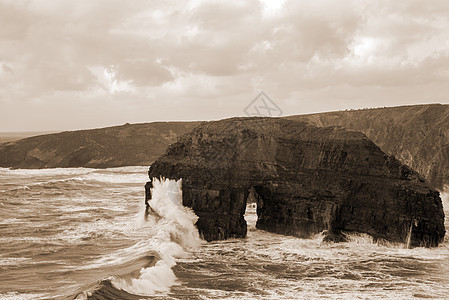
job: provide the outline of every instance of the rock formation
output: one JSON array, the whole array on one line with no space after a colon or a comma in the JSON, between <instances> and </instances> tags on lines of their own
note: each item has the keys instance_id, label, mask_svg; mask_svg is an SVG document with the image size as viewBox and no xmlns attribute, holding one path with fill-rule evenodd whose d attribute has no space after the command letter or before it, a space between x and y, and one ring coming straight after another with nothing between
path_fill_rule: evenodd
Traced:
<instances>
[{"instance_id":1,"label":"rock formation","mask_svg":"<svg viewBox=\"0 0 449 300\"><path fill-rule=\"evenodd\" d=\"M213 240L247 236L244 215L247 200L250 193L257 199L257 228L277 233L305 237L327 230L329 240L342 240L341 232L351 232L366 233L378 239L405 243L410 232L410 245L437 246L444 236L444 214L438 192L434 190L417 173L385 153L362 133L335 127L319 128L303 122L266 118L237 118L211 122L205 122L170 146L165 154L150 166L149 178L158 178L183 179L183 204L192 208L199 217L197 227L206 240Z\"/></svg>"},{"instance_id":2,"label":"rock formation","mask_svg":"<svg viewBox=\"0 0 449 300\"><path fill-rule=\"evenodd\" d=\"M442 191L445 185L449 185L449 105L434 104L430 105L420 105L382 108L362 110L333 112L307 115L302 115L287 117L289 119L309 122L316 126L341 126L349 129L363 132L385 152L394 156L403 163L411 167L419 173L436 188Z\"/></svg>"},{"instance_id":3,"label":"rock formation","mask_svg":"<svg viewBox=\"0 0 449 300\"><path fill-rule=\"evenodd\" d=\"M38 136L3 144L0 144L0 167L27 168L75 167L94 167L99 168L138 165L148 166L164 153L169 144L175 142L177 137L193 129L200 122L158 122L143 124L134 124L98 129L68 132ZM345 111L285 117L294 120L305 121L317 126L341 126L349 129L363 132L385 152L396 157L403 163L410 166L419 173L436 188L442 191L445 184L449 186L449 105L434 104L384 108L352 111Z\"/></svg>"}]
</instances>

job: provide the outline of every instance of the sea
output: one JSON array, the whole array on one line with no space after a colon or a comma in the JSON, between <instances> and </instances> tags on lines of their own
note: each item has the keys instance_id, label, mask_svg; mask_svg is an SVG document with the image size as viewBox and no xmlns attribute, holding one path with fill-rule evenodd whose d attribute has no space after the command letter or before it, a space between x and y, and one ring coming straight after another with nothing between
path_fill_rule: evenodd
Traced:
<instances>
[{"instance_id":1,"label":"sea","mask_svg":"<svg viewBox=\"0 0 449 300\"><path fill-rule=\"evenodd\" d=\"M248 226L247 238L212 242L202 240L195 226L197 217L192 210L182 205L182 180L155 180L151 205L156 213L145 217L144 185L147 180L147 167L124 167L106 169L66 168L31 170L0 168L0 299L280 299L403 299L424 298L449 299L449 248L448 237L438 248L408 248L402 244L376 243L369 236L353 234L346 243L324 243L322 233L310 239L303 239L266 232L255 228L257 219L255 203L248 204L245 216ZM442 194L446 215L449 216L449 196Z\"/></svg>"}]
</instances>

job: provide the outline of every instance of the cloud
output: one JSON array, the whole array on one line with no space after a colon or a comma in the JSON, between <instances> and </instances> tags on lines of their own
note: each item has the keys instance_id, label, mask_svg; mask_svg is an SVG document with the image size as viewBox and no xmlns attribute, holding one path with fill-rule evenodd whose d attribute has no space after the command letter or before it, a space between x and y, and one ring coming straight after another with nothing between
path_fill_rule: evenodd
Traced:
<instances>
[{"instance_id":1,"label":"cloud","mask_svg":"<svg viewBox=\"0 0 449 300\"><path fill-rule=\"evenodd\" d=\"M124 120L122 113L127 106L127 122L161 119L205 119L241 115L244 108L261 90L266 91L287 114L351 107L385 105L386 100L392 104L404 104L405 98L410 104L426 101L447 103L449 51L449 3L444 0L436 0L430 5L417 0L388 1L332 0L278 1L274 7L269 0L254 0L233 2L196 0L181 2L172 0L136 1L25 1L0 0L0 100L0 107L3 112L0 129L38 128L40 124L30 124L20 111L25 107L15 103L39 105L41 113L56 122L41 129L70 128L87 113L81 106L90 106L92 111L101 111L109 102L108 117L89 118L91 126L113 125L113 119ZM70 107L75 119L67 125L58 115L66 112L65 107Z\"/></svg>"}]
</instances>

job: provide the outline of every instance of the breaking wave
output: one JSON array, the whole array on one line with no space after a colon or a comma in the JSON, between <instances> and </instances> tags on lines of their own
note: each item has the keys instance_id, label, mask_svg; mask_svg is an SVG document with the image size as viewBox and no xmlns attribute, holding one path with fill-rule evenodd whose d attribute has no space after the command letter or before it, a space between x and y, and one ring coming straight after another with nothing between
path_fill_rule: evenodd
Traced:
<instances>
[{"instance_id":1,"label":"breaking wave","mask_svg":"<svg viewBox=\"0 0 449 300\"><path fill-rule=\"evenodd\" d=\"M177 181L162 179L153 179L152 199L149 203L153 211L142 223L142 230L151 230L151 235L148 239L110 257L109 263L120 264L120 257L143 255L147 258L149 250L153 253L148 260L148 264L137 270L127 270L126 274L115 275L102 280L96 285L85 290L77 295L75 299L95 299L101 295L107 295L124 299L139 299L134 296L149 296L169 292L171 286L176 285L176 277L172 269L176 264L177 259L187 257L190 251L197 248L203 243L195 226L198 218L191 209L182 205L182 180ZM96 263L103 266L109 262L106 258ZM139 219L144 218L143 214L139 212ZM124 265L135 265L137 264L128 262Z\"/></svg>"},{"instance_id":2,"label":"breaking wave","mask_svg":"<svg viewBox=\"0 0 449 300\"><path fill-rule=\"evenodd\" d=\"M440 196L442 200L443 206L445 211L448 210L449 210L449 185L446 185L443 191L443 192L440 193Z\"/></svg>"}]
</instances>

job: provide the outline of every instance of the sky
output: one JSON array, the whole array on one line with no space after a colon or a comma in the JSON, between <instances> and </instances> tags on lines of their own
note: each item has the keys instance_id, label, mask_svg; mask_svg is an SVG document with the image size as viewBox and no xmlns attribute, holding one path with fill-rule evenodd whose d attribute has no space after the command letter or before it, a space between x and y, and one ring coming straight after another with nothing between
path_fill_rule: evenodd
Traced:
<instances>
[{"instance_id":1,"label":"sky","mask_svg":"<svg viewBox=\"0 0 449 300\"><path fill-rule=\"evenodd\" d=\"M384 0L290 0L207 1L139 0L127 1L105 0L78 0L74 1L52 0L0 0L0 131L59 130L72 130L165 120L209 120L248 115L246 109L263 91L281 115L289 115L338 110L431 103L449 104L449 1L445 0Z\"/></svg>"}]
</instances>

